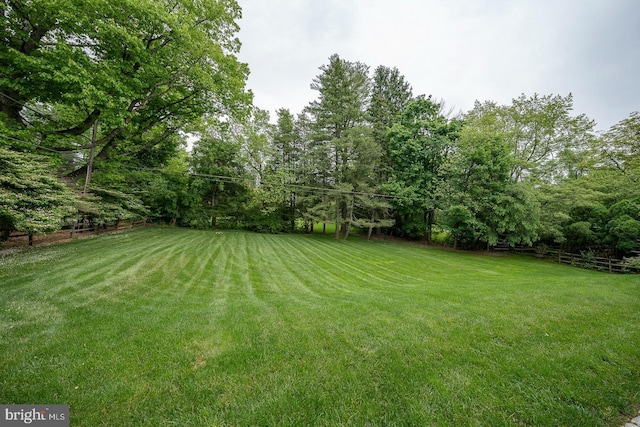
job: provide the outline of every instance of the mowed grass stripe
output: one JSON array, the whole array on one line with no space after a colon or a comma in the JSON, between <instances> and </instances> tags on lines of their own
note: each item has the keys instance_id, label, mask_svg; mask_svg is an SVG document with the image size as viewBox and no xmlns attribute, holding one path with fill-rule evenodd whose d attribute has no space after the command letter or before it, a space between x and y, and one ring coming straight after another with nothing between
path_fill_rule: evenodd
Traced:
<instances>
[{"instance_id":1,"label":"mowed grass stripe","mask_svg":"<svg viewBox=\"0 0 640 427\"><path fill-rule=\"evenodd\" d=\"M346 269L341 265L344 261L337 253L344 255L341 246L345 244L343 242L330 240L325 236L321 238L317 238L313 239L310 237L301 240L299 244L304 245L303 253L307 254L307 260L314 268L317 272L318 276L322 279L322 284L338 292L336 295L352 293L357 291L357 285L352 285L348 279L354 276L350 269ZM358 270L361 268L356 266L356 262L354 262L354 270ZM355 260L356 258L351 255L348 259Z\"/></svg>"},{"instance_id":2,"label":"mowed grass stripe","mask_svg":"<svg viewBox=\"0 0 640 427\"><path fill-rule=\"evenodd\" d=\"M347 282L351 284L350 288L358 287L362 283L366 283L370 286L382 283L383 286L393 284L393 282L382 278L369 268L370 258L364 255L360 247L354 245L350 242L333 241L323 240L320 246L323 250L323 255L315 260L321 260L327 270L342 278L347 278ZM353 278L358 280L349 280Z\"/></svg>"},{"instance_id":3,"label":"mowed grass stripe","mask_svg":"<svg viewBox=\"0 0 640 427\"><path fill-rule=\"evenodd\" d=\"M94 304L97 299L105 299L109 302L121 301L126 302L134 294L144 293L148 290L147 286L147 277L159 269L163 270L163 277L170 279L180 270L180 262L176 263L176 250L183 247L177 243L177 239L168 238L160 233L155 233L152 239L157 239L157 245L147 241L140 242L136 241L135 233L114 236L109 241L109 245L102 250L97 250L86 258L86 264L78 264L74 270L66 272L66 277L71 277L71 281L79 284L81 288L75 295L79 305L84 306ZM158 282L151 280L154 287L151 291L156 292L155 286L164 286L163 281ZM78 256L84 257L83 253Z\"/></svg>"},{"instance_id":4,"label":"mowed grass stripe","mask_svg":"<svg viewBox=\"0 0 640 427\"><path fill-rule=\"evenodd\" d=\"M320 271L315 267L309 254L302 252L300 246L296 244L299 240L292 241L290 236L283 236L283 238L272 240L272 252L274 255L274 263L280 267L284 272L277 276L285 291L293 287L302 294L298 299L299 302L313 306L324 303L326 298L326 293L322 293L329 285L324 271Z\"/></svg>"},{"instance_id":5,"label":"mowed grass stripe","mask_svg":"<svg viewBox=\"0 0 640 427\"><path fill-rule=\"evenodd\" d=\"M1 403L70 403L73 425L534 425L620 425L640 398L640 311L640 282L636 276L617 276L580 270L518 257L486 257L357 239L342 243L325 236L279 235L185 230L158 227L42 248L0 260L0 394Z\"/></svg>"}]
</instances>

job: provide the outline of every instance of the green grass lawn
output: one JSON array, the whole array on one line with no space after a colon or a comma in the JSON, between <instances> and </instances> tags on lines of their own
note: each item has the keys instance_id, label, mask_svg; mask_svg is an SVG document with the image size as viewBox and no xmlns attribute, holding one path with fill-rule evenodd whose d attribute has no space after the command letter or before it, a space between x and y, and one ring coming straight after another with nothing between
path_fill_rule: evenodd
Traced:
<instances>
[{"instance_id":1,"label":"green grass lawn","mask_svg":"<svg viewBox=\"0 0 640 427\"><path fill-rule=\"evenodd\" d=\"M640 276L599 273L521 257L491 257L357 239L342 243L321 235L267 235L160 228L146 229L44 247L0 258L0 403L70 404L71 426L266 426L270 425L559 426L621 426L640 401Z\"/></svg>"}]
</instances>

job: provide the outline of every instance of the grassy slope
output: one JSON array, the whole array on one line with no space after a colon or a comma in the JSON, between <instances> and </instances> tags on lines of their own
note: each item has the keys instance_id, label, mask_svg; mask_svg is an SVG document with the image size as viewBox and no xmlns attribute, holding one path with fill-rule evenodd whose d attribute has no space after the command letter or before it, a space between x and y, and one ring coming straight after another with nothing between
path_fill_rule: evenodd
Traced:
<instances>
[{"instance_id":1,"label":"grassy slope","mask_svg":"<svg viewBox=\"0 0 640 427\"><path fill-rule=\"evenodd\" d=\"M223 234L164 228L155 228L79 241L0 259L0 403L70 403L73 425L458 425L618 425L640 399L640 277L615 276L516 257L487 257L360 240L343 243L319 236L278 236L228 232Z\"/></svg>"}]
</instances>

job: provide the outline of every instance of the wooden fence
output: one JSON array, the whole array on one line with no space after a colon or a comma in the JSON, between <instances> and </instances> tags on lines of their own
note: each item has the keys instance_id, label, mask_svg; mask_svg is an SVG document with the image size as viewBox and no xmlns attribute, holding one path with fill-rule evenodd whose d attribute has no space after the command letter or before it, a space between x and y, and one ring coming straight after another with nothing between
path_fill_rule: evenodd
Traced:
<instances>
[{"instance_id":1,"label":"wooden fence","mask_svg":"<svg viewBox=\"0 0 640 427\"><path fill-rule=\"evenodd\" d=\"M0 250L5 248L27 246L37 246L55 243L82 237L87 236L104 234L118 232L135 228L147 225L146 220L136 220L134 221L117 221L109 224L99 225L92 225L87 223L79 222L75 223L71 226L51 233L45 234L14 233L10 234L7 240L0 244Z\"/></svg>"},{"instance_id":2,"label":"wooden fence","mask_svg":"<svg viewBox=\"0 0 640 427\"><path fill-rule=\"evenodd\" d=\"M603 257L597 257L590 253L579 254L564 252L561 250L548 250L535 255L539 257L551 259L559 263L571 265L584 268L591 269L613 273L640 273L639 269L626 266L624 260L620 259Z\"/></svg>"},{"instance_id":3,"label":"wooden fence","mask_svg":"<svg viewBox=\"0 0 640 427\"><path fill-rule=\"evenodd\" d=\"M558 263L589 269L614 273L629 273L640 274L640 269L625 265L624 260L620 259L603 257L597 257L590 253L577 254L573 253L565 252L557 248L527 247L510 247L506 245L499 244L493 249L497 251L507 251L511 253L533 256L543 259L548 259Z\"/></svg>"}]
</instances>

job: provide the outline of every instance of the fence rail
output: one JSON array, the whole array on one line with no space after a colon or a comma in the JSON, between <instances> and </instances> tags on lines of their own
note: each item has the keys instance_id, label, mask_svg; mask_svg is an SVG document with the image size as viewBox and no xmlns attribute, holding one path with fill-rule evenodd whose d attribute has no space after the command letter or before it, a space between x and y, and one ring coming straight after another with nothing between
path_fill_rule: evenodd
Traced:
<instances>
[{"instance_id":1,"label":"fence rail","mask_svg":"<svg viewBox=\"0 0 640 427\"><path fill-rule=\"evenodd\" d=\"M578 254L567 252L554 248L528 247L510 247L503 244L499 244L493 249L497 251L507 251L513 253L532 256L539 258L552 260L558 263L579 267L613 273L631 273L640 274L640 269L626 265L624 260L620 259L594 256L588 253Z\"/></svg>"},{"instance_id":2,"label":"fence rail","mask_svg":"<svg viewBox=\"0 0 640 427\"><path fill-rule=\"evenodd\" d=\"M80 222L75 223L70 226L48 234L11 233L5 242L0 243L0 249L15 247L44 245L92 235L98 235L118 232L148 225L146 220L135 220L131 221L116 221L110 224L96 225Z\"/></svg>"}]
</instances>

